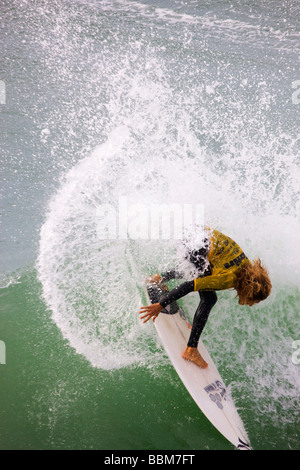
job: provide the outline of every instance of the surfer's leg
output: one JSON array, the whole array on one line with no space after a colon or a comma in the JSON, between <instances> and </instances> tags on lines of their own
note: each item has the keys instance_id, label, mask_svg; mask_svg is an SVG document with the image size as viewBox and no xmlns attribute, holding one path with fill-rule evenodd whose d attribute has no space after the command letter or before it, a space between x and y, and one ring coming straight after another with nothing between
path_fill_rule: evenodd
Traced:
<instances>
[{"instance_id":1,"label":"surfer's leg","mask_svg":"<svg viewBox=\"0 0 300 470\"><path fill-rule=\"evenodd\" d=\"M207 321L210 312L212 308L215 304L217 300L217 296L215 291L200 291L199 293L201 300L194 317L192 329L188 343L186 348L182 355L184 359L194 362L202 368L206 368L208 365L199 352L197 347L199 342L200 336Z\"/></svg>"},{"instance_id":2,"label":"surfer's leg","mask_svg":"<svg viewBox=\"0 0 300 470\"><path fill-rule=\"evenodd\" d=\"M199 291L200 298L201 300L199 305L195 313L193 322L192 329L188 343L188 347L197 347L199 342L200 336L206 324L209 315L212 308L217 301L217 295L215 291Z\"/></svg>"}]
</instances>

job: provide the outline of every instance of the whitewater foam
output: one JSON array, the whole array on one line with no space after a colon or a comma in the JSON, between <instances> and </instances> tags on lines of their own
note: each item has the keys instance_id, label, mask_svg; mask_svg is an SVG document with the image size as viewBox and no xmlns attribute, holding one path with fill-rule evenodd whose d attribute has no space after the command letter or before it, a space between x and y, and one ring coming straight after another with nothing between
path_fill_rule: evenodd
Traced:
<instances>
[{"instance_id":1,"label":"whitewater foam","mask_svg":"<svg viewBox=\"0 0 300 470\"><path fill-rule=\"evenodd\" d=\"M45 300L55 322L68 342L95 367L108 370L139 365L150 367L167 361L157 342L152 324L141 325L138 316L139 307L146 302L144 280L149 275L178 264L178 244L173 240L103 240L97 235L98 207L104 204L117 208L120 197L126 197L129 204L143 203L146 208L155 203L203 204L205 223L222 231L234 239L251 259L259 256L270 271L273 288L270 298L250 312L237 306L233 293L222 293L205 330L208 349L220 367L225 367L227 376L236 376L236 389L241 397L249 395L256 397L256 412L276 415L276 399L289 412L295 405L299 388L297 369L291 362L291 338L297 339L297 297L300 278L298 242L299 218L297 139L294 121L281 118L273 71L260 69L261 64L245 62L238 56L233 68L228 57L206 49L213 27L218 39L224 31L234 39L242 32L253 43L263 44L264 38L255 24L248 30L245 24L199 18L205 40L194 43L194 31L185 29L179 41L173 28L173 40L160 37L156 29L151 29L151 42L145 32L137 38L131 31L122 32L122 17L118 19L115 28L108 33L105 14L102 18L104 27L98 30L102 46L93 51L88 34L82 39L85 56L81 63L76 43L69 41L67 16L61 15L56 37L48 51L47 65L54 75L66 80L64 92L71 95L67 111L68 120L67 131L62 138L69 155L80 130L90 142L79 150L81 160L71 165L64 155L55 156L64 163L60 187L50 201L41 232L37 266ZM161 21L181 27L195 26L195 19L145 6L139 10L143 21L150 16L158 29ZM61 124L59 106L43 125L43 138L49 141ZM77 90L68 85L78 59L83 69ZM191 295L182 301L191 317L199 298ZM126 8L136 13L137 5L126 3ZM106 1L107 15L116 7ZM280 47L293 47L286 37ZM281 41L280 33L273 31L270 36ZM84 116L77 112L84 108ZM79 102L79 109L72 105Z\"/></svg>"}]
</instances>

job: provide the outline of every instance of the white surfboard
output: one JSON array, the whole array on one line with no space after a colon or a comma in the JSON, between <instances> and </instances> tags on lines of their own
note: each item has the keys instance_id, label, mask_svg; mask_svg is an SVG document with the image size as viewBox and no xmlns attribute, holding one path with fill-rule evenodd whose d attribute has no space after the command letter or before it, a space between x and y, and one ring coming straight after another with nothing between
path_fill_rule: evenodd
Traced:
<instances>
[{"instance_id":1,"label":"white surfboard","mask_svg":"<svg viewBox=\"0 0 300 470\"><path fill-rule=\"evenodd\" d=\"M187 344L190 334L191 326L182 309L175 302L166 308L171 314L161 312L154 322L158 335L166 352L179 376L188 391L200 409L220 433L232 443L236 448L246 450L251 449L248 437L241 419L232 400L228 395L223 381L214 363L200 339L198 348L200 353L208 364L207 369L202 369L194 363L184 360L181 355ZM152 283L147 285L147 290L150 301L153 303L157 302L162 292L158 285Z\"/></svg>"}]
</instances>

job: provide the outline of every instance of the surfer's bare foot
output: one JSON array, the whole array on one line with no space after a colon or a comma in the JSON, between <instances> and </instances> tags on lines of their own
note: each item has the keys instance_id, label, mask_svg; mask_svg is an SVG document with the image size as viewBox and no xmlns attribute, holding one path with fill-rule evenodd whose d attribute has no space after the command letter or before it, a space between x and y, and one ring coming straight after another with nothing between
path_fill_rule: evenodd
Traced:
<instances>
[{"instance_id":1,"label":"surfer's bare foot","mask_svg":"<svg viewBox=\"0 0 300 470\"><path fill-rule=\"evenodd\" d=\"M198 365L200 367L204 369L208 367L208 364L203 358L196 347L186 347L186 348L182 354L182 357L186 360L191 361Z\"/></svg>"}]
</instances>

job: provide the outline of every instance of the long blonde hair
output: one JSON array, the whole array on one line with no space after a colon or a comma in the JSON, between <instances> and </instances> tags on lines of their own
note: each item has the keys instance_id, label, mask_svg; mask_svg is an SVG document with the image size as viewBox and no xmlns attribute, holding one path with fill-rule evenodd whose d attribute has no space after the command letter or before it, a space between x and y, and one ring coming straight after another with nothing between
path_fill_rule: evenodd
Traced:
<instances>
[{"instance_id":1,"label":"long blonde hair","mask_svg":"<svg viewBox=\"0 0 300 470\"><path fill-rule=\"evenodd\" d=\"M240 304L245 304L249 302L258 302L263 300L267 298L270 294L272 286L267 269L261 264L261 260L258 258L251 263L250 262L241 267L236 274L235 289L236 289Z\"/></svg>"}]
</instances>

